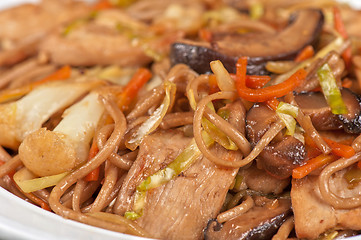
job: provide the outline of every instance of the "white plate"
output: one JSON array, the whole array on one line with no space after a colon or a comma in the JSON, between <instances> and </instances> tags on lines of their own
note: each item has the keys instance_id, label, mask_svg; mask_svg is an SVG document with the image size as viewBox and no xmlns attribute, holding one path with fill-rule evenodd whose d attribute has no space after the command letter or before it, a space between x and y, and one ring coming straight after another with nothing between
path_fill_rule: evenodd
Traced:
<instances>
[{"instance_id":1,"label":"white plate","mask_svg":"<svg viewBox=\"0 0 361 240\"><path fill-rule=\"evenodd\" d=\"M43 210L11 194L0 187L0 239L5 240L3 239L46 240L77 240L81 239L92 240L106 239L121 240L137 240L146 239L114 232L94 227L88 225L65 219L55 214ZM25 2L40 2L37 0L0 0L0 9L7 8ZM361 0L339 0L342 2L349 2L354 8L361 9ZM361 240L360 236L349 239L356 240Z\"/></svg>"}]
</instances>

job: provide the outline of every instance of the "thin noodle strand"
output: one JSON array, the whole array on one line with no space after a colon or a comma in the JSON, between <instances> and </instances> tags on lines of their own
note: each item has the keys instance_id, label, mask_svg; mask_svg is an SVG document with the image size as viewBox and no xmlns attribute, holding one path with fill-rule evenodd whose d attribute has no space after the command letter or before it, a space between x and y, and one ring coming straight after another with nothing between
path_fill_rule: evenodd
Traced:
<instances>
[{"instance_id":1,"label":"thin noodle strand","mask_svg":"<svg viewBox=\"0 0 361 240\"><path fill-rule=\"evenodd\" d=\"M355 163L361 160L361 152L358 152L353 156L349 158L342 158L326 166L322 171L319 177L319 189L324 201L325 201L335 208L340 209L349 209L356 208L361 206L361 196L354 197L350 197L346 198L338 196L330 190L329 181L332 175L338 171L342 170Z\"/></svg>"}]
</instances>

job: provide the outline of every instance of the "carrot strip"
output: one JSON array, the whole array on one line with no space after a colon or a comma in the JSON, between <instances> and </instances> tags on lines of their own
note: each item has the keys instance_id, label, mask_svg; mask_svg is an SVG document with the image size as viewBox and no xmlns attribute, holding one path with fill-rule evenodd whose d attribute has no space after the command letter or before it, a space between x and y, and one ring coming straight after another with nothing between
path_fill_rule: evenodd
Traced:
<instances>
[{"instance_id":1,"label":"carrot strip","mask_svg":"<svg viewBox=\"0 0 361 240\"><path fill-rule=\"evenodd\" d=\"M274 110L276 111L277 108L279 104L279 102L276 98L274 99L273 99L266 101L266 104Z\"/></svg>"},{"instance_id":2,"label":"carrot strip","mask_svg":"<svg viewBox=\"0 0 361 240\"><path fill-rule=\"evenodd\" d=\"M360 170L361 168L361 162L360 160L357 164L357 166Z\"/></svg>"},{"instance_id":3,"label":"carrot strip","mask_svg":"<svg viewBox=\"0 0 361 240\"><path fill-rule=\"evenodd\" d=\"M242 57L238 60L236 68L237 68L236 73L236 86L239 96L244 99L248 101L255 102L262 102L276 98L281 97L285 95L289 92L292 91L303 82L307 74L307 72L303 69L299 70L295 73L288 79L280 84L274 85L259 89L252 89L247 87L246 84L247 59L248 57Z\"/></svg>"},{"instance_id":4,"label":"carrot strip","mask_svg":"<svg viewBox=\"0 0 361 240\"><path fill-rule=\"evenodd\" d=\"M203 28L204 29L200 29L198 33L200 39L204 40L205 41L210 43L211 41L212 43L212 32L208 30Z\"/></svg>"},{"instance_id":5,"label":"carrot strip","mask_svg":"<svg viewBox=\"0 0 361 240\"><path fill-rule=\"evenodd\" d=\"M212 94L217 92L220 91L219 86L218 88L217 80L215 75L209 75L209 94Z\"/></svg>"},{"instance_id":6,"label":"carrot strip","mask_svg":"<svg viewBox=\"0 0 361 240\"><path fill-rule=\"evenodd\" d=\"M40 198L36 196L32 193L25 193L14 181L14 184L19 191L25 196L28 198L34 203L39 206L43 209L49 211L51 211L51 209L49 205L44 201ZM12 180L13 182L13 179Z\"/></svg>"},{"instance_id":7,"label":"carrot strip","mask_svg":"<svg viewBox=\"0 0 361 240\"><path fill-rule=\"evenodd\" d=\"M334 6L333 8L334 26L334 27L338 33L340 33L342 37L346 39L348 38L348 34L345 28L345 26L343 22L340 10L338 7Z\"/></svg>"},{"instance_id":8,"label":"carrot strip","mask_svg":"<svg viewBox=\"0 0 361 240\"><path fill-rule=\"evenodd\" d=\"M347 78L343 80L342 83L342 87L345 88L351 88L353 83L352 80L351 80L348 78Z\"/></svg>"},{"instance_id":9,"label":"carrot strip","mask_svg":"<svg viewBox=\"0 0 361 240\"><path fill-rule=\"evenodd\" d=\"M85 178L85 180L89 182L90 181L97 181L99 177L100 167L97 167L97 168L90 172L89 172ZM88 161L95 157L96 155L99 151L98 147L95 141L93 140L91 147L89 151L88 157Z\"/></svg>"},{"instance_id":10,"label":"carrot strip","mask_svg":"<svg viewBox=\"0 0 361 240\"><path fill-rule=\"evenodd\" d=\"M332 153L340 157L348 158L353 156L355 154L355 150L350 146L339 143L327 138L323 137L324 141L331 147L332 151Z\"/></svg>"},{"instance_id":11,"label":"carrot strip","mask_svg":"<svg viewBox=\"0 0 361 240\"><path fill-rule=\"evenodd\" d=\"M43 79L35 82L30 83L22 87L12 89L8 89L1 92L0 95L0 103L7 101L20 97L28 93L38 86L48 82L60 80L64 80L70 78L71 74L71 67L67 65L66 65Z\"/></svg>"},{"instance_id":12,"label":"carrot strip","mask_svg":"<svg viewBox=\"0 0 361 240\"><path fill-rule=\"evenodd\" d=\"M271 79L271 77L267 75L246 75L246 86L249 88L258 89L264 87ZM230 74L230 75L235 82L236 80L236 74Z\"/></svg>"},{"instance_id":13,"label":"carrot strip","mask_svg":"<svg viewBox=\"0 0 361 240\"><path fill-rule=\"evenodd\" d=\"M250 88L258 89L264 87L264 85L270 81L271 79L271 77L266 75L262 76L252 75L247 75L246 78L246 86Z\"/></svg>"},{"instance_id":14,"label":"carrot strip","mask_svg":"<svg viewBox=\"0 0 361 240\"><path fill-rule=\"evenodd\" d=\"M122 92L118 97L118 107L124 111L128 109L130 104L132 101L137 95L139 91L146 82L151 79L152 75L150 71L148 69L144 68L140 68L133 76L131 80L129 82L125 87Z\"/></svg>"},{"instance_id":15,"label":"carrot strip","mask_svg":"<svg viewBox=\"0 0 361 240\"><path fill-rule=\"evenodd\" d=\"M53 81L66 79L70 78L71 74L71 68L69 65L65 65L67 66L64 66L48 76L41 80L33 83L33 85L37 86L47 82Z\"/></svg>"},{"instance_id":16,"label":"carrot strip","mask_svg":"<svg viewBox=\"0 0 361 240\"><path fill-rule=\"evenodd\" d=\"M313 47L311 46L313 45L308 45L303 49L302 49L296 57L294 61L297 62L301 62L310 58L314 56L315 52Z\"/></svg>"},{"instance_id":17,"label":"carrot strip","mask_svg":"<svg viewBox=\"0 0 361 240\"><path fill-rule=\"evenodd\" d=\"M97 11L101 10L108 9L113 7L112 3L108 0L100 0L98 1L94 4L92 8L95 10L99 10Z\"/></svg>"},{"instance_id":18,"label":"carrot strip","mask_svg":"<svg viewBox=\"0 0 361 240\"><path fill-rule=\"evenodd\" d=\"M345 49L344 52L343 51L341 55L345 63L347 69L349 69L351 67L352 51L351 47L349 47Z\"/></svg>"},{"instance_id":19,"label":"carrot strip","mask_svg":"<svg viewBox=\"0 0 361 240\"><path fill-rule=\"evenodd\" d=\"M334 8L333 6L334 25L334 27L339 34L345 39L348 39L349 37L345 27L344 23L342 19L341 13L339 8L335 6ZM352 50L350 45L342 54L342 58L344 59L346 67L349 69L351 66Z\"/></svg>"},{"instance_id":20,"label":"carrot strip","mask_svg":"<svg viewBox=\"0 0 361 240\"><path fill-rule=\"evenodd\" d=\"M338 158L337 157L333 155L328 155L322 154L318 156L307 161L306 164L296 168L292 170L292 177L296 179L298 179L302 178L306 176L311 172L327 164L336 160Z\"/></svg>"}]
</instances>

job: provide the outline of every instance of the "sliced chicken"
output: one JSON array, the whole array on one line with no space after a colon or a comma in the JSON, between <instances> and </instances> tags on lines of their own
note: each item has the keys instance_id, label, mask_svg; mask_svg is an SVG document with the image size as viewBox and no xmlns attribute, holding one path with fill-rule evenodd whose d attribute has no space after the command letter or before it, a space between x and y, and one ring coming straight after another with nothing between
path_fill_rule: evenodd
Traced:
<instances>
[{"instance_id":1,"label":"sliced chicken","mask_svg":"<svg viewBox=\"0 0 361 240\"><path fill-rule=\"evenodd\" d=\"M298 238L316 239L321 233L333 228L344 229L361 230L361 224L360 220L361 212L361 208L350 209L350 210L336 209L323 201L319 192L317 176L309 176L302 179L293 179L291 194L292 204L295 220L295 229ZM361 190L361 184L352 189L348 189L348 184L343 177L344 173L348 170L343 170L333 175L333 176L330 180L330 189L336 194L343 197L358 196Z\"/></svg>"}]
</instances>

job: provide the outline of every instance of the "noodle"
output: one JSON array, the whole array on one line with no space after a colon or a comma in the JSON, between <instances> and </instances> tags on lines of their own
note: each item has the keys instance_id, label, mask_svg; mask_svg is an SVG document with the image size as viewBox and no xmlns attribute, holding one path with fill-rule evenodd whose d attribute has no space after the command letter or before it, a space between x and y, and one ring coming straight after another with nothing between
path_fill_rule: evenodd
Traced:
<instances>
[{"instance_id":1,"label":"noodle","mask_svg":"<svg viewBox=\"0 0 361 240\"><path fill-rule=\"evenodd\" d=\"M254 205L254 202L251 196L247 196L245 200L239 205L222 213L217 216L217 221L220 223L222 223L239 216L251 209Z\"/></svg>"},{"instance_id":2,"label":"noodle","mask_svg":"<svg viewBox=\"0 0 361 240\"><path fill-rule=\"evenodd\" d=\"M230 167L235 168L241 167L246 165L254 159L241 160L237 162L232 162L224 160L212 154L205 144L202 137L201 130L201 120L206 107L209 102L215 99L230 99L234 98L234 92L223 92L221 93L217 93L206 97L201 100L198 104L197 109L194 116L194 138L196 142L199 149L205 157L216 164L222 166ZM249 142L240 133L236 135L240 141L236 141L236 144L240 142L243 143L237 146L241 149L243 153L247 154L250 147L250 145L243 146ZM233 140L235 139L230 138Z\"/></svg>"},{"instance_id":3,"label":"noodle","mask_svg":"<svg viewBox=\"0 0 361 240\"><path fill-rule=\"evenodd\" d=\"M183 0L96 1L90 5L75 1L46 0L34 5L25 5L0 15L0 53L0 186L22 199L65 218L116 232L159 239L235 239L244 238L281 240L288 239L318 239L332 231L340 236L343 230L360 235L361 223L357 222L361 198L355 189L345 189L345 178L349 188L359 187L361 156L361 69L360 13L331 0L324 0L320 2L296 0L249 1ZM70 8L61 10L61 21L49 28L38 25L51 20L39 13L60 9L53 4L64 4ZM57 86L75 92L67 103ZM329 219L324 218L325 209L331 209ZM36 103L49 103L41 109Z\"/></svg>"},{"instance_id":4,"label":"noodle","mask_svg":"<svg viewBox=\"0 0 361 240\"><path fill-rule=\"evenodd\" d=\"M155 88L144 96L145 97L141 98L132 110L127 116L127 119L134 119L139 117L143 115L148 112L151 107L159 104L164 96L164 89L162 86L158 86L160 87Z\"/></svg>"},{"instance_id":5,"label":"noodle","mask_svg":"<svg viewBox=\"0 0 361 240\"><path fill-rule=\"evenodd\" d=\"M25 61L1 74L0 81L0 89L3 88L11 82L12 80L20 77L27 72L38 65L38 62L36 58L32 58L30 59Z\"/></svg>"},{"instance_id":6,"label":"noodle","mask_svg":"<svg viewBox=\"0 0 361 240\"><path fill-rule=\"evenodd\" d=\"M27 73L22 75L22 76L12 80L10 84L9 83L9 88L16 88L21 86L34 80L40 79L50 74L56 70L55 66L53 65L47 64L49 65L42 65L35 67L27 72Z\"/></svg>"},{"instance_id":7,"label":"noodle","mask_svg":"<svg viewBox=\"0 0 361 240\"><path fill-rule=\"evenodd\" d=\"M85 186L86 188L87 183L85 180L81 179L79 180L78 180L74 188L74 191L72 197L72 209L77 212L81 212L81 197L84 192Z\"/></svg>"},{"instance_id":8,"label":"noodle","mask_svg":"<svg viewBox=\"0 0 361 240\"><path fill-rule=\"evenodd\" d=\"M165 116L161 124L160 123L160 128L165 129L170 129L176 127L187 125L189 125L193 123L193 112L177 112L175 113L171 113Z\"/></svg>"},{"instance_id":9,"label":"noodle","mask_svg":"<svg viewBox=\"0 0 361 240\"><path fill-rule=\"evenodd\" d=\"M294 217L292 216L293 217L289 217L282 225L279 229L277 233L273 236L272 240L284 240L288 239L288 237L294 227Z\"/></svg>"},{"instance_id":10,"label":"noodle","mask_svg":"<svg viewBox=\"0 0 361 240\"><path fill-rule=\"evenodd\" d=\"M338 196L330 190L329 181L330 177L336 172L346 168L351 165L361 160L361 151L351 157L346 159L342 158L326 166L322 171L319 177L319 182L318 180L321 195L322 195L324 201L325 201L335 208L340 209L347 209L356 208L361 206L361 196L356 197L352 197L346 198Z\"/></svg>"},{"instance_id":11,"label":"noodle","mask_svg":"<svg viewBox=\"0 0 361 240\"><path fill-rule=\"evenodd\" d=\"M109 162L106 162L105 167L105 172L104 183L103 183L99 193L93 203L89 211L90 212L96 212L100 211L104 208L106 207L106 201L110 195L117 181L118 175L118 168Z\"/></svg>"},{"instance_id":12,"label":"noodle","mask_svg":"<svg viewBox=\"0 0 361 240\"><path fill-rule=\"evenodd\" d=\"M129 232L129 227L102 221L98 219L91 217L85 215L71 210L61 205L59 201L62 194L73 184L79 179L83 178L87 173L91 171L97 167L106 160L106 159L114 150L119 143L124 133L125 129L125 118L121 112L117 108L114 102L108 100L103 98L105 106L113 118L115 122L114 130L104 147L99 152L94 158L84 165L66 177L57 185L53 189L50 195L49 199L49 203L52 209L57 213L62 216L69 218L92 225L111 230L119 232ZM136 231L136 234L143 236L142 231Z\"/></svg>"},{"instance_id":13,"label":"noodle","mask_svg":"<svg viewBox=\"0 0 361 240\"><path fill-rule=\"evenodd\" d=\"M0 178L8 174L13 171L15 171L15 169L21 166L22 166L22 162L17 154L16 156L6 162L1 166L0 167Z\"/></svg>"},{"instance_id":14,"label":"noodle","mask_svg":"<svg viewBox=\"0 0 361 240\"><path fill-rule=\"evenodd\" d=\"M10 153L9 155L5 149L4 151L4 148L0 146L0 160L4 162L10 161L12 158L10 155Z\"/></svg>"}]
</instances>

